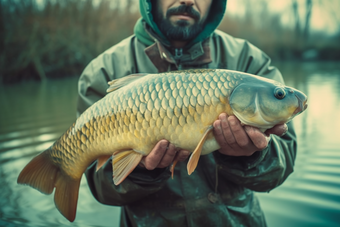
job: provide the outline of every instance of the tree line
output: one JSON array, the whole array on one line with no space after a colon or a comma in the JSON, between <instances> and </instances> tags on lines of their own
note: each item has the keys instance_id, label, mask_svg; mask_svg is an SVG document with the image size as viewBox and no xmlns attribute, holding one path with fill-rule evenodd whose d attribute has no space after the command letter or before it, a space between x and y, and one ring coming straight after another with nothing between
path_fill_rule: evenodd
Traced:
<instances>
[{"instance_id":1,"label":"tree line","mask_svg":"<svg viewBox=\"0 0 340 227\"><path fill-rule=\"evenodd\" d=\"M132 34L134 25L140 16L137 5L136 0L121 1L101 0L69 0L65 1L47 0L42 1L30 0L0 0L0 81L5 83L10 82L15 82L28 79L42 79L74 75L79 75L87 64L100 53ZM306 9L304 25L301 21L296 0L292 0L291 10L295 16L295 26L289 27L282 26L280 15L271 13L266 6L266 1L262 0L257 4L263 4L262 11L254 11L250 5L247 9L246 14L241 18L227 14L218 28L234 36L247 39L255 45L262 49L273 59L286 60L291 60L311 58L318 60L329 60L340 59L340 35L333 37L326 37L322 34L310 35L310 19L313 7L312 0L306 0L307 11ZM260 16L262 20L254 20Z\"/></svg>"}]
</instances>

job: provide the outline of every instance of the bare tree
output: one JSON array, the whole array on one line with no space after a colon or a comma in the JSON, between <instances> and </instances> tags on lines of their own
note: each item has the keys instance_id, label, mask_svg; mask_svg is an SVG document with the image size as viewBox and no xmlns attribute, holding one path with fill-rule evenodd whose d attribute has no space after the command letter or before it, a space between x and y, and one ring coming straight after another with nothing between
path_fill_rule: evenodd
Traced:
<instances>
[{"instance_id":1,"label":"bare tree","mask_svg":"<svg viewBox=\"0 0 340 227\"><path fill-rule=\"evenodd\" d=\"M306 45L309 37L310 27L310 21L313 7L312 0L306 0L305 2L305 6L306 10L304 15L300 15L299 5L297 0L293 0L292 4L292 8L294 17L294 20L295 34L298 45L302 48ZM304 19L304 26L302 23L301 17L302 18Z\"/></svg>"},{"instance_id":2,"label":"bare tree","mask_svg":"<svg viewBox=\"0 0 340 227\"><path fill-rule=\"evenodd\" d=\"M312 4L312 0L306 0L306 10L305 21L305 25L303 34L303 38L307 41L309 36L310 26L310 20L313 6Z\"/></svg>"}]
</instances>

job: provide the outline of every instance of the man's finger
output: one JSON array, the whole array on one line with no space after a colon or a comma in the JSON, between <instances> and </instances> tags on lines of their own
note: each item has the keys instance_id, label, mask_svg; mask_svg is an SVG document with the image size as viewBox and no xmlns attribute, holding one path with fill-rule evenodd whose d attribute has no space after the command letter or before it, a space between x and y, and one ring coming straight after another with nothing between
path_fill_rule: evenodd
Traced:
<instances>
[{"instance_id":1,"label":"man's finger","mask_svg":"<svg viewBox=\"0 0 340 227\"><path fill-rule=\"evenodd\" d=\"M228 117L229 126L233 134L235 141L235 143L239 146L237 147L243 148L243 149L248 147L250 141L248 136L241 124L239 120L234 116L229 116L231 117ZM233 146L232 143L231 145ZM234 147L236 146L235 144Z\"/></svg>"},{"instance_id":2,"label":"man's finger","mask_svg":"<svg viewBox=\"0 0 340 227\"><path fill-rule=\"evenodd\" d=\"M186 160L190 155L192 153L186 150L181 150L177 152L176 157L175 159L181 162L182 161Z\"/></svg>"},{"instance_id":3,"label":"man's finger","mask_svg":"<svg viewBox=\"0 0 340 227\"><path fill-rule=\"evenodd\" d=\"M237 146L235 137L234 136L233 132L231 128L230 123L229 123L227 114L223 113L221 114L220 114L219 118L221 122L221 126L224 137L224 139L227 145L233 148L236 146Z\"/></svg>"},{"instance_id":4,"label":"man's finger","mask_svg":"<svg viewBox=\"0 0 340 227\"><path fill-rule=\"evenodd\" d=\"M225 143L226 145L226 141L225 141L221 125L221 121L220 120L216 120L213 124L214 129L213 131L215 138L222 147Z\"/></svg>"},{"instance_id":5,"label":"man's finger","mask_svg":"<svg viewBox=\"0 0 340 227\"><path fill-rule=\"evenodd\" d=\"M226 140L224 136L223 131L221 125L221 120L219 119L213 123L214 131L213 129L214 136L216 140L221 147L219 150L223 153L226 154L230 154L227 152L232 152L233 150L229 145Z\"/></svg>"},{"instance_id":6,"label":"man's finger","mask_svg":"<svg viewBox=\"0 0 340 227\"><path fill-rule=\"evenodd\" d=\"M166 140L162 140L158 142L152 150L147 156L142 159L144 159L143 163L146 169L151 170L155 169L158 166L166 152L169 144L170 143Z\"/></svg>"},{"instance_id":7,"label":"man's finger","mask_svg":"<svg viewBox=\"0 0 340 227\"><path fill-rule=\"evenodd\" d=\"M175 147L174 145L170 143L168 146L168 147L164 155L160 161L159 166L158 164L157 168L164 168L171 165L172 164L177 152Z\"/></svg>"},{"instance_id":8,"label":"man's finger","mask_svg":"<svg viewBox=\"0 0 340 227\"><path fill-rule=\"evenodd\" d=\"M280 124L278 125L277 125L270 129L266 130L265 134L268 135L273 134L278 136L282 136L285 135L288 130L288 126L285 124Z\"/></svg>"},{"instance_id":9,"label":"man's finger","mask_svg":"<svg viewBox=\"0 0 340 227\"><path fill-rule=\"evenodd\" d=\"M259 150L261 150L265 149L268 145L269 140L267 138L258 128L256 128L249 126L244 126L244 128L249 138L253 143L255 147Z\"/></svg>"}]
</instances>

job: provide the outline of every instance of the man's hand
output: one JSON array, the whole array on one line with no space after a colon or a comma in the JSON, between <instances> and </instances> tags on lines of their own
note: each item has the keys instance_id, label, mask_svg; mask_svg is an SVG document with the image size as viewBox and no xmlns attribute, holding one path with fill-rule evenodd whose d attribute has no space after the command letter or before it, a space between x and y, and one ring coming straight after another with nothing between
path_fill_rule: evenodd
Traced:
<instances>
[{"instance_id":1,"label":"man's hand","mask_svg":"<svg viewBox=\"0 0 340 227\"><path fill-rule=\"evenodd\" d=\"M220 153L231 156L250 156L257 151L265 149L268 145L269 139L269 134L274 134L280 136L284 135L288 128L286 124L277 125L263 133L257 128L249 126L242 126L239 120L234 116L229 116L225 113L219 114L219 119L213 123L214 128L213 132L217 141L221 147L219 150Z\"/></svg>"},{"instance_id":2,"label":"man's hand","mask_svg":"<svg viewBox=\"0 0 340 227\"><path fill-rule=\"evenodd\" d=\"M180 149L175 147L174 145L163 139L157 143L153 149L147 156L143 157L140 163L140 165L145 167L145 168L149 170L153 170L156 168L164 168L170 166L175 160L180 161L184 161L190 155L190 151Z\"/></svg>"}]
</instances>

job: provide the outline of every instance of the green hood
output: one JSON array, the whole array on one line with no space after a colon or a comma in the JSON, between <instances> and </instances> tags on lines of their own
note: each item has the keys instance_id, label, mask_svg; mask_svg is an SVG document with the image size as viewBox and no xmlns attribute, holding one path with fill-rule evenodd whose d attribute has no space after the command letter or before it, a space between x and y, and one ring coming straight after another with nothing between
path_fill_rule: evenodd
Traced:
<instances>
[{"instance_id":1,"label":"green hood","mask_svg":"<svg viewBox=\"0 0 340 227\"><path fill-rule=\"evenodd\" d=\"M143 26L142 21L144 20L153 30L161 39L162 43L169 45L169 41L161 32L156 24L153 19L152 10L151 0L140 0L140 12L142 16L137 22L134 28L134 32L139 40L145 44L150 45L154 43L154 41L146 32ZM209 15L207 19L206 24L203 31L193 40L187 46L191 46L196 43L202 41L211 35L220 23L225 13L227 0L213 0Z\"/></svg>"}]
</instances>

